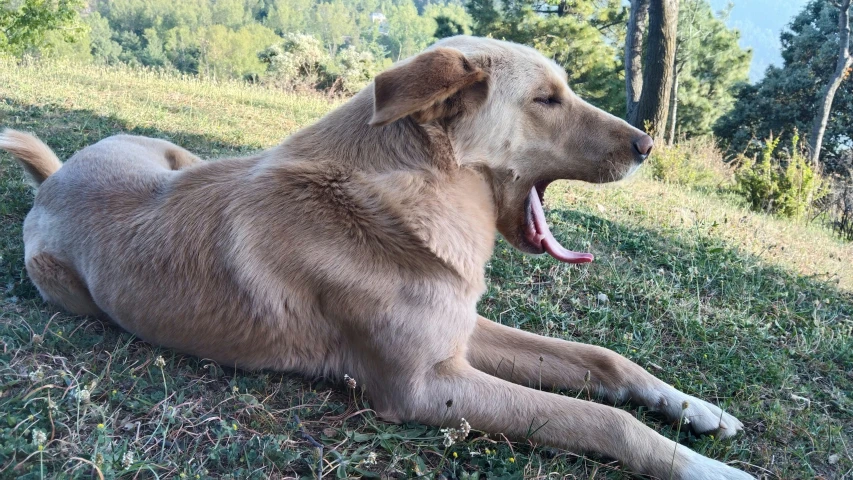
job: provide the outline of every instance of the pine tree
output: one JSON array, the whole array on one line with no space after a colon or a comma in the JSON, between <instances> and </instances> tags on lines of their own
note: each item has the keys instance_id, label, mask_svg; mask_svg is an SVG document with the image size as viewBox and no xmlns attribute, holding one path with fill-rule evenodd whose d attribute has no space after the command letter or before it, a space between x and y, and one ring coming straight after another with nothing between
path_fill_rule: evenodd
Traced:
<instances>
[{"instance_id":1,"label":"pine tree","mask_svg":"<svg viewBox=\"0 0 853 480\"><path fill-rule=\"evenodd\" d=\"M827 0L811 0L792 21L787 29L781 35L783 66L768 68L763 79L754 85L744 85L736 95L736 106L716 123L714 131L732 153L745 152L750 155L759 151L761 147L759 140L767 138L772 134L781 138L782 144L789 144L795 131L810 132L822 98L821 92L836 69L839 49L838 9ZM828 119L821 152L821 164L830 171L846 172L842 165L849 154L849 139L853 137L853 82L845 81L839 86Z\"/></svg>"}]
</instances>

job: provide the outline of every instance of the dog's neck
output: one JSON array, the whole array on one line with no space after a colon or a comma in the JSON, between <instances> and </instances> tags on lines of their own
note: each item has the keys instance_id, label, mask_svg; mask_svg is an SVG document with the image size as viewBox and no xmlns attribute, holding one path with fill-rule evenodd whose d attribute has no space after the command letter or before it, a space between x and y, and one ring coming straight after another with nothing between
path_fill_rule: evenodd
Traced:
<instances>
[{"instance_id":1,"label":"dog's neck","mask_svg":"<svg viewBox=\"0 0 853 480\"><path fill-rule=\"evenodd\" d=\"M420 237L424 246L466 278L478 284L482 281L485 264L491 254L496 233L491 183L479 171L459 166L448 131L440 124L421 125L407 117L381 127L369 126L373 111L373 95L371 89L366 89L313 125L299 131L273 150L272 158L304 162L326 162L358 174L357 176L375 184L396 212Z\"/></svg>"},{"instance_id":2,"label":"dog's neck","mask_svg":"<svg viewBox=\"0 0 853 480\"><path fill-rule=\"evenodd\" d=\"M316 123L294 134L277 147L289 157L317 159L322 158L333 159L337 164L367 173L385 173L397 171L418 170L435 168L446 169L457 162L446 132L438 126L421 126L408 116L382 127L369 125L373 112L373 90L367 87L345 104L331 112Z\"/></svg>"}]
</instances>

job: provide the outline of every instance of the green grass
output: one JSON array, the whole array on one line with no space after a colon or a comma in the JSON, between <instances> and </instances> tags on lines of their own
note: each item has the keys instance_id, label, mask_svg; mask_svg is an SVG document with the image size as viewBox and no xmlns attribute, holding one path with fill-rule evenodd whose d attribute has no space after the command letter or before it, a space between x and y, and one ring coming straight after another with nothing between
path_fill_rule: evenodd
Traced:
<instances>
[{"instance_id":1,"label":"green grass","mask_svg":"<svg viewBox=\"0 0 853 480\"><path fill-rule=\"evenodd\" d=\"M549 189L550 221L557 236L570 248L589 248L598 258L591 266L577 267L522 255L500 242L488 267L489 289L479 308L483 315L529 331L611 347L688 393L720 403L745 423L745 433L728 442L681 433L643 410L629 409L652 427L702 453L748 470L762 479L849 478L853 472L853 246L839 242L827 230L751 213L733 198L661 183L644 176L607 188L563 182ZM21 225L33 199L20 171L5 154L0 155L0 406L0 478L97 478L95 466L107 478L276 478L313 475L320 463L326 476L407 478L418 475L476 478L624 478L622 468L611 460L473 435L445 450L438 430L415 424L394 425L378 421L359 392L333 388L332 382L312 381L281 373L238 371L141 342L111 325L64 314L42 302L24 272ZM64 158L87 144L121 131L167 138L206 157L246 153L271 145L335 105L322 97L303 97L236 83L211 83L130 69L0 64L0 125L35 132ZM303 430L324 446L322 453L303 437Z\"/></svg>"}]
</instances>

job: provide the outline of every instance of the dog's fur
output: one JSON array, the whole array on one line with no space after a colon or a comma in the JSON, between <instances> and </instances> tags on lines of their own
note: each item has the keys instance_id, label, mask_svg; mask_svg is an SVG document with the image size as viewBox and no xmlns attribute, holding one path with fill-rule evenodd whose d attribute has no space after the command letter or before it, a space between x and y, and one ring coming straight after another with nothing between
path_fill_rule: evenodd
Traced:
<instances>
[{"instance_id":1,"label":"dog's fur","mask_svg":"<svg viewBox=\"0 0 853 480\"><path fill-rule=\"evenodd\" d=\"M537 336L478 317L475 306L484 289L484 270L498 232L521 251L537 254L545 249L528 241L523 232L530 219L528 195L534 185L561 178L603 183L628 176L648 152L652 142L642 132L578 99L567 86L565 72L530 48L493 40L457 36L389 69L342 107L272 149L250 157L206 163L168 141L118 135L81 150L63 165L37 138L8 130L0 140L0 146L15 154L40 189L24 226L26 269L45 299L77 314L108 318L147 341L247 369L266 368L339 378L349 373L365 388L374 409L385 419L448 426L467 418L472 428L578 451L596 452L617 458L636 472L677 479L747 479L747 474L700 455L654 432L623 410L526 387L539 384L560 389L592 387L609 401L629 400L658 411L674 422L686 416L693 430L728 437L742 428L741 423L714 405L679 392L630 361L607 349Z\"/></svg>"}]
</instances>

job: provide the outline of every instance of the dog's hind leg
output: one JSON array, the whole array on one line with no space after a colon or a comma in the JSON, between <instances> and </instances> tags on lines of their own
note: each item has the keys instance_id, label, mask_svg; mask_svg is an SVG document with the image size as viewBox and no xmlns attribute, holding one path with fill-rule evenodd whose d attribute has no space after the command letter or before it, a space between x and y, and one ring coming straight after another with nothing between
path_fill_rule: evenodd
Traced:
<instances>
[{"instance_id":1,"label":"dog's hind leg","mask_svg":"<svg viewBox=\"0 0 853 480\"><path fill-rule=\"evenodd\" d=\"M200 158L183 148L173 145L165 150L164 155L169 164L169 167L173 170L179 170L203 162Z\"/></svg>"},{"instance_id":2,"label":"dog's hind leg","mask_svg":"<svg viewBox=\"0 0 853 480\"><path fill-rule=\"evenodd\" d=\"M489 374L530 387L550 389L589 390L612 401L631 401L662 413L672 422L687 418L695 433L713 433L723 438L735 435L743 426L741 422L712 404L683 393L655 377L638 365L613 351L596 346L545 337L505 326L480 317L469 343L468 358L474 367Z\"/></svg>"},{"instance_id":3,"label":"dog's hind leg","mask_svg":"<svg viewBox=\"0 0 853 480\"><path fill-rule=\"evenodd\" d=\"M489 433L502 433L515 440L527 440L579 452L591 452L615 458L635 472L663 478L687 480L745 480L753 478L746 473L701 455L658 434L625 411L612 407L521 386L489 375L472 367L463 357L453 357L431 367L409 392L397 395L404 399L405 419L446 427L457 427L463 418L475 429Z\"/></svg>"},{"instance_id":4,"label":"dog's hind leg","mask_svg":"<svg viewBox=\"0 0 853 480\"><path fill-rule=\"evenodd\" d=\"M137 151L134 162L153 162L170 170L179 170L204 162L199 157L187 150L167 140L140 136L120 134L103 140L94 146L100 145L105 149L100 155L112 156L126 149L128 144L133 144L143 147L146 151L141 154Z\"/></svg>"},{"instance_id":5,"label":"dog's hind leg","mask_svg":"<svg viewBox=\"0 0 853 480\"><path fill-rule=\"evenodd\" d=\"M69 312L74 314L104 318L107 317L95 303L87 287L74 270L49 253L41 252L30 257L25 264L29 276L45 300L60 306Z\"/></svg>"}]
</instances>

